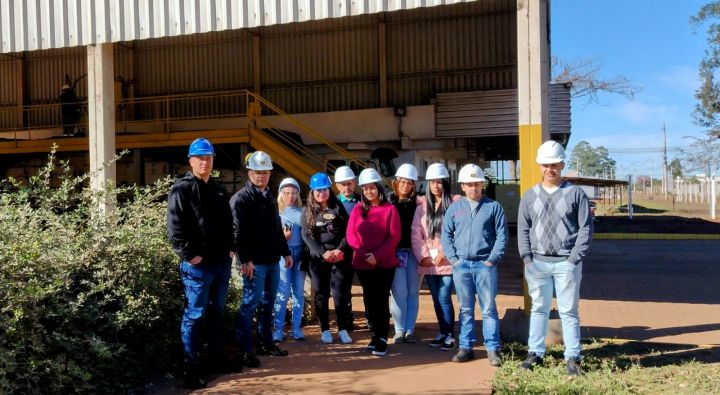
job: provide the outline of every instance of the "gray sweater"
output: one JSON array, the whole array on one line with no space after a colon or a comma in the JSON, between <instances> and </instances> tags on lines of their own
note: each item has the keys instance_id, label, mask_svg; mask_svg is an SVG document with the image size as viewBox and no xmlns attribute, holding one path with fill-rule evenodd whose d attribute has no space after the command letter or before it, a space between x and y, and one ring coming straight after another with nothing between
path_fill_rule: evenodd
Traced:
<instances>
[{"instance_id":1,"label":"gray sweater","mask_svg":"<svg viewBox=\"0 0 720 395\"><path fill-rule=\"evenodd\" d=\"M592 218L588 199L583 190L565 180L554 193L550 194L539 184L527 191L521 200L518 217L518 246L520 255L525 263L531 263L534 257L547 259L552 262L566 260L575 264L581 262L588 252L593 231Z\"/></svg>"}]
</instances>

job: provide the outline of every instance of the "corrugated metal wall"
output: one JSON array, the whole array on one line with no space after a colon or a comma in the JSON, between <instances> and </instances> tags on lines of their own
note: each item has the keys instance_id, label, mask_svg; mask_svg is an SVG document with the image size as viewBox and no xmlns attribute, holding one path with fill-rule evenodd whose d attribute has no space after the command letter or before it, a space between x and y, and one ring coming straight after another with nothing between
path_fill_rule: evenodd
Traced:
<instances>
[{"instance_id":1,"label":"corrugated metal wall","mask_svg":"<svg viewBox=\"0 0 720 395\"><path fill-rule=\"evenodd\" d=\"M386 36L387 106L427 105L437 93L506 89L516 88L516 2L511 0L486 0L383 14L365 15L259 28L143 40L115 45L115 75L134 80L133 97L243 89L253 89L253 35L259 35L262 95L290 113L337 111L377 107L381 104L380 85L379 23L385 23ZM27 104L56 103L65 72L76 78L86 72L85 47L28 52L26 62ZM242 103L199 101L175 106L169 110L176 115L192 116L231 113ZM157 111L137 105L134 112L136 119L158 116ZM78 84L78 95L85 99L87 88L85 79ZM59 116L59 111L42 115L45 121Z\"/></svg>"},{"instance_id":2,"label":"corrugated metal wall","mask_svg":"<svg viewBox=\"0 0 720 395\"><path fill-rule=\"evenodd\" d=\"M439 94L436 103L436 136L442 138L483 137L513 135L518 134L518 98L517 89ZM570 86L563 84L551 84L549 88L549 108L550 112L549 131L550 135L565 135L570 133L571 113Z\"/></svg>"},{"instance_id":3,"label":"corrugated metal wall","mask_svg":"<svg viewBox=\"0 0 720 395\"><path fill-rule=\"evenodd\" d=\"M17 98L18 88L17 68L19 67L19 61L8 57L4 57L0 62L0 128L7 127L13 127L17 122L17 116L12 112L17 106L18 96Z\"/></svg>"},{"instance_id":4,"label":"corrugated metal wall","mask_svg":"<svg viewBox=\"0 0 720 395\"><path fill-rule=\"evenodd\" d=\"M516 87L516 3L508 1L485 1L475 3L463 4L437 9L423 9L405 13L388 14L388 47L389 102L396 106L423 104L428 102L436 93L481 90L508 89Z\"/></svg>"}]
</instances>

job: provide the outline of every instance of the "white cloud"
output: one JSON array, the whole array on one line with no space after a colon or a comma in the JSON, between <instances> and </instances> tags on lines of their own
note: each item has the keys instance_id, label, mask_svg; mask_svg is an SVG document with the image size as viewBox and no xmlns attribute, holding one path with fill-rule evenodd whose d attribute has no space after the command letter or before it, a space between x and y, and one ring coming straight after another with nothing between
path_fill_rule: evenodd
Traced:
<instances>
[{"instance_id":1,"label":"white cloud","mask_svg":"<svg viewBox=\"0 0 720 395\"><path fill-rule=\"evenodd\" d=\"M700 85L697 68L686 66L671 66L668 70L655 74L655 78L664 86L676 92L680 92L693 96Z\"/></svg>"}]
</instances>

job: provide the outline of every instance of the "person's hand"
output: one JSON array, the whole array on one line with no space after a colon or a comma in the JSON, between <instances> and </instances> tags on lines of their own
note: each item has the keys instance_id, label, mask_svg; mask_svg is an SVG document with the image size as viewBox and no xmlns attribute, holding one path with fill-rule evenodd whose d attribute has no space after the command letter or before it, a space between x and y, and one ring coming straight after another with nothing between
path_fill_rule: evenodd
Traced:
<instances>
[{"instance_id":1,"label":"person's hand","mask_svg":"<svg viewBox=\"0 0 720 395\"><path fill-rule=\"evenodd\" d=\"M371 265L374 266L377 264L377 261L373 254L374 253L367 253L366 256L366 262Z\"/></svg>"},{"instance_id":2,"label":"person's hand","mask_svg":"<svg viewBox=\"0 0 720 395\"><path fill-rule=\"evenodd\" d=\"M333 251L329 250L323 253L322 257L324 261L331 263L335 262L334 260L334 256Z\"/></svg>"},{"instance_id":3,"label":"person's hand","mask_svg":"<svg viewBox=\"0 0 720 395\"><path fill-rule=\"evenodd\" d=\"M293 264L293 259L291 255L289 255L285 257L285 264L286 268L292 268Z\"/></svg>"},{"instance_id":4,"label":"person's hand","mask_svg":"<svg viewBox=\"0 0 720 395\"><path fill-rule=\"evenodd\" d=\"M249 279L252 279L254 275L255 268L253 263L254 262L251 261L244 263L241 264L241 273Z\"/></svg>"},{"instance_id":5,"label":"person's hand","mask_svg":"<svg viewBox=\"0 0 720 395\"><path fill-rule=\"evenodd\" d=\"M337 249L332 252L334 252L335 262L338 262L343 260L344 258L344 252L341 250Z\"/></svg>"},{"instance_id":6,"label":"person's hand","mask_svg":"<svg viewBox=\"0 0 720 395\"><path fill-rule=\"evenodd\" d=\"M428 257L423 257L425 258L422 258L419 264L422 267L431 267L433 266L433 262L432 258Z\"/></svg>"},{"instance_id":7,"label":"person's hand","mask_svg":"<svg viewBox=\"0 0 720 395\"><path fill-rule=\"evenodd\" d=\"M446 258L448 257L443 257L443 260L436 266L442 266L451 265L451 262Z\"/></svg>"},{"instance_id":8,"label":"person's hand","mask_svg":"<svg viewBox=\"0 0 720 395\"><path fill-rule=\"evenodd\" d=\"M491 267L495 265L493 263L489 261L487 261L483 262L484 265L490 267Z\"/></svg>"},{"instance_id":9,"label":"person's hand","mask_svg":"<svg viewBox=\"0 0 720 395\"><path fill-rule=\"evenodd\" d=\"M229 257L232 259L233 257L234 259L235 253L234 251L230 251L229 253Z\"/></svg>"},{"instance_id":10,"label":"person's hand","mask_svg":"<svg viewBox=\"0 0 720 395\"><path fill-rule=\"evenodd\" d=\"M286 225L286 226L283 227L283 232L286 239L286 240L290 240L290 239L292 235L292 228Z\"/></svg>"},{"instance_id":11,"label":"person's hand","mask_svg":"<svg viewBox=\"0 0 720 395\"><path fill-rule=\"evenodd\" d=\"M187 262L190 263L192 265L197 265L201 263L203 258L200 256L196 256Z\"/></svg>"},{"instance_id":12,"label":"person's hand","mask_svg":"<svg viewBox=\"0 0 720 395\"><path fill-rule=\"evenodd\" d=\"M444 254L439 252L433 260L433 265L438 266L442 266L443 263L446 259Z\"/></svg>"}]
</instances>

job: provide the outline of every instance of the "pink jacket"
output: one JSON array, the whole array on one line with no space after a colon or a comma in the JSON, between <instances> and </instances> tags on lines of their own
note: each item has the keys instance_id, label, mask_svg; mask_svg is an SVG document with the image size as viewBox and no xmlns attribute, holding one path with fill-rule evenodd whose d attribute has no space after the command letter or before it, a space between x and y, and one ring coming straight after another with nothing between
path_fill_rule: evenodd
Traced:
<instances>
[{"instance_id":1,"label":"pink jacket","mask_svg":"<svg viewBox=\"0 0 720 395\"><path fill-rule=\"evenodd\" d=\"M412 248L418 262L417 273L424 275L452 275L452 265L448 264L447 265L426 267L419 266L420 261L424 258L431 258L430 249L437 249L438 253L442 253L441 237L428 239L428 231L426 219L427 207L425 203L417 206L412 223L411 236ZM454 195L452 201L458 201L462 196Z\"/></svg>"},{"instance_id":2,"label":"pink jacket","mask_svg":"<svg viewBox=\"0 0 720 395\"><path fill-rule=\"evenodd\" d=\"M379 206L370 208L366 218L362 218L361 211L362 205L358 204L353 209L350 215L346 236L347 242L354 251L352 264L355 270L369 270L378 267L388 268L397 266L399 262L396 253L396 249L401 237L400 217L395 207L389 203L385 203ZM366 254L372 252L378 262L375 267L366 262Z\"/></svg>"}]
</instances>

